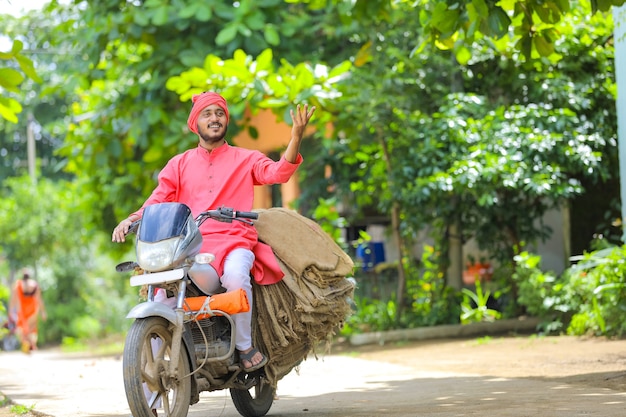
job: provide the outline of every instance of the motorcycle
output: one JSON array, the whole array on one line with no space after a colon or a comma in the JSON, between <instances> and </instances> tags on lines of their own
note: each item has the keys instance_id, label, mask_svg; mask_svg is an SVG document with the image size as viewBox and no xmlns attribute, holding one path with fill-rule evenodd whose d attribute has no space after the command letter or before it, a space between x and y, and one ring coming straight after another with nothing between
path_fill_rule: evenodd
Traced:
<instances>
[{"instance_id":1,"label":"motorcycle","mask_svg":"<svg viewBox=\"0 0 626 417\"><path fill-rule=\"evenodd\" d=\"M123 378L128 403L133 417L154 417L153 410L162 409L166 417L186 417L190 406L198 402L200 392L228 389L235 408L244 417L262 417L271 409L276 389L268 382L263 368L248 373L240 363L235 346L235 325L232 315L250 308L243 290L241 295L225 293L209 263L215 259L213 255L200 252L202 237L199 228L204 221L211 220L225 222L239 221L251 225L258 216L256 212L244 212L225 207L200 213L195 219L187 206L179 203L162 203L146 207L142 218L131 225L129 233L136 233L136 262L125 262L116 266L118 272L136 271L129 279L132 286L147 286L147 300L133 307L126 317L134 320L126 337L123 355ZM215 303L221 296L223 300L241 300L236 302ZM159 300L159 295L167 294Z\"/></svg>"}]
</instances>

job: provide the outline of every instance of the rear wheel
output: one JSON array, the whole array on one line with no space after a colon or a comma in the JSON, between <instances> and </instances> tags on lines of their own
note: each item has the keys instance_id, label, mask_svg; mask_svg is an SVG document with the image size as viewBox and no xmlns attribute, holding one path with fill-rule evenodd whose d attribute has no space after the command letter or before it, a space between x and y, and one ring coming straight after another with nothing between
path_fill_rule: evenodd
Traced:
<instances>
[{"instance_id":1,"label":"rear wheel","mask_svg":"<svg viewBox=\"0 0 626 417\"><path fill-rule=\"evenodd\" d=\"M260 417L266 415L272 405L275 394L275 390L269 383L263 382L265 381L262 377L258 383L249 390L237 389L230 389L230 392L233 403L238 412L244 417Z\"/></svg>"},{"instance_id":2,"label":"rear wheel","mask_svg":"<svg viewBox=\"0 0 626 417\"><path fill-rule=\"evenodd\" d=\"M143 319L137 319L133 324L127 335L123 355L123 376L125 389L129 407L134 417L153 417L152 409L159 409L159 415L169 417L183 417L187 416L190 403L191 387L190 369L186 351L183 344L177 358L171 358L172 334L169 321L159 317L151 317ZM169 368L171 360L177 361L178 372L174 375L169 375Z\"/></svg>"}]
</instances>

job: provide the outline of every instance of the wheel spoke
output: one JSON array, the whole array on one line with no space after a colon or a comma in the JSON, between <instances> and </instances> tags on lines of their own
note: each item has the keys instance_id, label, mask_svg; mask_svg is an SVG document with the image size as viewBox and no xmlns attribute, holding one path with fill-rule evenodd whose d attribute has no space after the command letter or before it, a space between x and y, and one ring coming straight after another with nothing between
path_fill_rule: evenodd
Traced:
<instances>
[{"instance_id":1,"label":"wheel spoke","mask_svg":"<svg viewBox=\"0 0 626 417\"><path fill-rule=\"evenodd\" d=\"M162 359L166 358L165 354L169 347L165 342L164 344L162 339L157 339L157 343L153 343L153 346L157 346L158 350L156 354L155 353L155 358Z\"/></svg>"},{"instance_id":2,"label":"wheel spoke","mask_svg":"<svg viewBox=\"0 0 626 417\"><path fill-rule=\"evenodd\" d=\"M161 399L161 393L156 391L151 393L153 394L152 395L148 401L147 400L150 409L152 409L156 408L156 405L159 399L160 397Z\"/></svg>"},{"instance_id":3,"label":"wheel spoke","mask_svg":"<svg viewBox=\"0 0 626 417\"><path fill-rule=\"evenodd\" d=\"M170 416L170 404L169 391L166 391L164 394L163 402L163 406L165 414L166 417L169 416Z\"/></svg>"},{"instance_id":4,"label":"wheel spoke","mask_svg":"<svg viewBox=\"0 0 626 417\"><path fill-rule=\"evenodd\" d=\"M153 351L152 348L151 339L149 336L146 341L142 344L142 351L141 356L142 362L142 366L148 366L152 367L154 363Z\"/></svg>"},{"instance_id":5,"label":"wheel spoke","mask_svg":"<svg viewBox=\"0 0 626 417\"><path fill-rule=\"evenodd\" d=\"M144 369L146 370L141 370L141 373L142 381L146 383L151 391L155 391L158 390L158 375L152 372L152 369Z\"/></svg>"}]
</instances>

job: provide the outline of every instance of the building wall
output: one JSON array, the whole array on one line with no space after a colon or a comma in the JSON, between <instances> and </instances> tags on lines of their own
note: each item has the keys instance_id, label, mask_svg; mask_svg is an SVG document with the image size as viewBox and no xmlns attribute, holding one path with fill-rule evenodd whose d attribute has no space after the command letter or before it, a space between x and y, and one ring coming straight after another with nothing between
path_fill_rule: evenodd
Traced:
<instances>
[{"instance_id":1,"label":"building wall","mask_svg":"<svg viewBox=\"0 0 626 417\"><path fill-rule=\"evenodd\" d=\"M291 127L284 122L279 120L270 110L260 110L257 114L253 115L248 111L244 114L244 118L248 123L256 128L259 133L258 139L252 138L246 130L242 130L239 134L232 139L234 145L245 148L258 150L267 155L273 152L282 151L287 145L291 136ZM291 203L299 196L300 192L297 171L289 181L280 187L283 207L290 207ZM256 186L253 205L255 209L272 207L272 190L271 186Z\"/></svg>"}]
</instances>

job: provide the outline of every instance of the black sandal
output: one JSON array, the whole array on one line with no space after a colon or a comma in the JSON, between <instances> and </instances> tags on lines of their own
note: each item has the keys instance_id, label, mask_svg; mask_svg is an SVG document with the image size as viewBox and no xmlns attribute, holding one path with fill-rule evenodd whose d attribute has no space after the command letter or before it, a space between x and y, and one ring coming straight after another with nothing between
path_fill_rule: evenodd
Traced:
<instances>
[{"instance_id":1,"label":"black sandal","mask_svg":"<svg viewBox=\"0 0 626 417\"><path fill-rule=\"evenodd\" d=\"M251 372L259 369L266 365L268 361L267 357L261 353L263 359L257 364L246 368L243 364L243 360L247 361L252 364L252 359L256 353L260 353L259 349L253 348L247 353L243 353L239 350L239 356L241 364L243 368L246 372Z\"/></svg>"}]
</instances>

